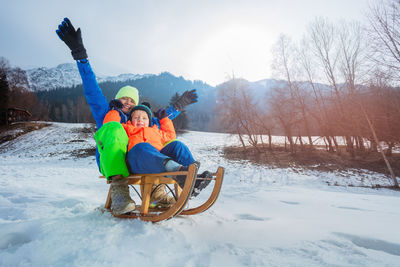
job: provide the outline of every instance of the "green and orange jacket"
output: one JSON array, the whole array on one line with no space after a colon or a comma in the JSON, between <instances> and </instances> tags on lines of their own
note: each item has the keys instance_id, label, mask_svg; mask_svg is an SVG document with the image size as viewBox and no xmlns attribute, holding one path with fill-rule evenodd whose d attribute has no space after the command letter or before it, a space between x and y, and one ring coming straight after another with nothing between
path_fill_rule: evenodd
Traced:
<instances>
[{"instance_id":1,"label":"green and orange jacket","mask_svg":"<svg viewBox=\"0 0 400 267\"><path fill-rule=\"evenodd\" d=\"M160 129L156 124L151 127L137 127L132 124L131 121L122 124L129 138L128 151L134 146L139 143L143 143L144 142L149 143L155 147L156 149L160 150L164 147L165 143L175 139L176 135L173 123L168 117L166 117L160 120ZM106 115L104 119L103 124L113 121L120 122L121 120L118 110L110 110Z\"/></svg>"}]
</instances>

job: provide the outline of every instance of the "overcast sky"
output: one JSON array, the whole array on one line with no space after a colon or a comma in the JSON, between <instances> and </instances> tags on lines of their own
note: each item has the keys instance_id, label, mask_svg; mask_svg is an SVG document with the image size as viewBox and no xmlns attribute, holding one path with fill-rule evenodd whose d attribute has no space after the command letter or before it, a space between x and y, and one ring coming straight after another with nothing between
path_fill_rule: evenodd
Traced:
<instances>
[{"instance_id":1,"label":"overcast sky","mask_svg":"<svg viewBox=\"0 0 400 267\"><path fill-rule=\"evenodd\" d=\"M61 63L73 62L68 49L54 32L64 17L69 17L75 27L81 27L84 44L95 72L102 75L117 75L122 73L155 74L165 71L192 80L198 79L213 85L224 82L233 72L235 76L255 81L270 77L271 46L282 32L298 40L306 30L307 25L317 16L327 17L333 21L342 19L364 21L364 15L371 0L251 0L244 1L226 0L164 0L152 1L120 0L107 1L93 0L42 1L20 0L0 0L0 55L8 59L12 65L26 69L36 67L54 67Z\"/></svg>"}]
</instances>

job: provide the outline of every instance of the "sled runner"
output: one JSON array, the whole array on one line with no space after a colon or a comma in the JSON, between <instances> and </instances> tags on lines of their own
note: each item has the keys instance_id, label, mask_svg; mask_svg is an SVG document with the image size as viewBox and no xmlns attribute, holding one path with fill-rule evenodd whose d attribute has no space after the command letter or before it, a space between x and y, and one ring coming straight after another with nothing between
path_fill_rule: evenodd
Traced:
<instances>
[{"instance_id":1,"label":"sled runner","mask_svg":"<svg viewBox=\"0 0 400 267\"><path fill-rule=\"evenodd\" d=\"M133 174L127 177L129 186L140 185L142 204L136 206L136 210L128 214L117 215L113 214L111 210L111 189L109 190L105 206L105 209L109 211L117 218L138 218L145 221L157 222L171 218L177 215L193 215L203 212L211 207L216 201L221 190L224 173L224 167L218 167L217 172L212 174L212 178L204 178L198 177L197 172L198 170L195 164L189 166L187 171L168 172L148 174ZM157 185L160 184L174 185L174 193L176 197L176 203L171 207L167 209L163 208L150 208L150 197L153 185ZM215 181L214 187L210 196L203 204L195 208L185 209L191 195L196 180L200 180L201 179L211 180ZM176 176L179 175L186 175L186 180L183 188L180 188L176 182L171 176ZM103 175L99 178L105 178Z\"/></svg>"}]
</instances>

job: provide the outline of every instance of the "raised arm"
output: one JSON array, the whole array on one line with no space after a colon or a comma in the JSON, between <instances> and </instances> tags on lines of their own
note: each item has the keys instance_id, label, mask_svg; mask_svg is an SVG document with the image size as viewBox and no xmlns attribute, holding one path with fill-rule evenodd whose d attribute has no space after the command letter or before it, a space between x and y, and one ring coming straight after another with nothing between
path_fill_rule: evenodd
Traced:
<instances>
[{"instance_id":1,"label":"raised arm","mask_svg":"<svg viewBox=\"0 0 400 267\"><path fill-rule=\"evenodd\" d=\"M59 26L56 32L59 38L70 48L73 59L76 60L77 64L82 80L84 91L87 101L91 108L92 114L96 122L98 129L102 126L104 117L108 111L108 103L99 86L94 73L89 63L87 53L83 43L80 27L76 30L69 19L65 18Z\"/></svg>"},{"instance_id":2,"label":"raised arm","mask_svg":"<svg viewBox=\"0 0 400 267\"><path fill-rule=\"evenodd\" d=\"M177 117L186 106L194 103L198 102L198 97L196 89L195 89L188 91L188 90L183 93L173 104L165 109L165 108L160 109L154 113L155 118L159 119L160 121L163 117L168 116L168 118L172 120Z\"/></svg>"},{"instance_id":3,"label":"raised arm","mask_svg":"<svg viewBox=\"0 0 400 267\"><path fill-rule=\"evenodd\" d=\"M176 134L174 126L171 120L167 117L166 117L160 120L160 130L162 139L162 143L165 143L170 141L176 138Z\"/></svg>"}]
</instances>

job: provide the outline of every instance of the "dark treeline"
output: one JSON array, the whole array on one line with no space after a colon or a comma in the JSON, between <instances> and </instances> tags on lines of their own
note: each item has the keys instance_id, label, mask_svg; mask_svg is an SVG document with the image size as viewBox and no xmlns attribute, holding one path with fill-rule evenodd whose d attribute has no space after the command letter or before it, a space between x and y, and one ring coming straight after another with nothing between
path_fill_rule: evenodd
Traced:
<instances>
[{"instance_id":1,"label":"dark treeline","mask_svg":"<svg viewBox=\"0 0 400 267\"><path fill-rule=\"evenodd\" d=\"M1 112L2 124L5 122L6 113L8 108L20 108L29 111L32 115L31 120L36 120L77 123L88 122L94 122L90 109L85 97L82 84L76 86L70 87L57 88L53 90L45 90L45 88L37 92L31 92L29 89L29 83L25 72L19 68L12 68L6 58L0 58L0 78ZM173 121L177 130L181 129L212 130L209 126L214 124L210 122L210 115L212 108L205 109L197 106L201 105L212 107L215 97L213 93L214 88L200 81L190 81L186 80L182 77L177 77L167 72L156 75L149 75L139 79L113 82L104 82L99 84L100 87L107 100L113 99L119 89L124 86L130 85L138 88L140 93L140 103L145 101L150 103L153 111L171 105L185 90L197 89L199 95L201 99L200 104L190 106L179 116Z\"/></svg>"},{"instance_id":2,"label":"dark treeline","mask_svg":"<svg viewBox=\"0 0 400 267\"><path fill-rule=\"evenodd\" d=\"M133 86L139 89L141 103L145 101L150 103L153 111L155 111L162 107L166 107L171 104L173 100L180 96L186 90L196 88L200 94L209 91L210 86L200 81L188 81L181 77L176 77L169 73L165 72L158 75L150 75L139 79L120 82L103 82L99 84L105 97L109 100L113 99L119 89L124 86L129 85ZM37 95L42 104L48 108L50 120L64 122L92 122L93 120L90 110L85 98L82 85L78 85L70 88L59 88L48 91L38 91ZM174 122L176 129L185 129L189 128L189 121L186 117L186 112L183 112ZM190 124L197 124L191 118Z\"/></svg>"},{"instance_id":3,"label":"dark treeline","mask_svg":"<svg viewBox=\"0 0 400 267\"><path fill-rule=\"evenodd\" d=\"M47 108L40 102L35 93L30 91L27 77L25 71L17 67L15 68L11 67L7 59L0 57L0 118L0 124L4 124L8 123L7 118L7 110L10 108L15 108L29 111L33 115L29 118L32 120L49 120Z\"/></svg>"}]
</instances>

